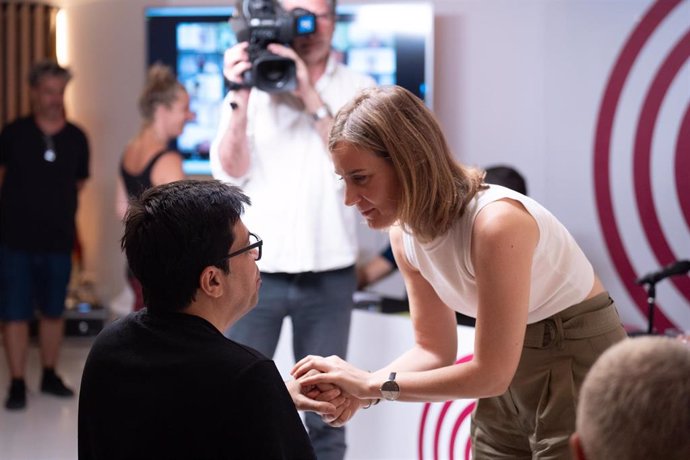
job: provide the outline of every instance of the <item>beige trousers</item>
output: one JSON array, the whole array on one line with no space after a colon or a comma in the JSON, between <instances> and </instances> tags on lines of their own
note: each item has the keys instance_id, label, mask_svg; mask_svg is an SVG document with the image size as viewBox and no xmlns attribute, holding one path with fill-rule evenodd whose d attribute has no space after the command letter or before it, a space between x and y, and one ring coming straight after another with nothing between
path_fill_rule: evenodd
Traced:
<instances>
[{"instance_id":1,"label":"beige trousers","mask_svg":"<svg viewBox=\"0 0 690 460\"><path fill-rule=\"evenodd\" d=\"M506 393L500 396L478 400L471 421L473 460L490 459L571 459L568 440L575 428L576 406L580 388L587 372L597 358L610 346L626 337L615 306L608 293L603 293L541 321L527 326L524 346L517 371Z\"/></svg>"}]
</instances>

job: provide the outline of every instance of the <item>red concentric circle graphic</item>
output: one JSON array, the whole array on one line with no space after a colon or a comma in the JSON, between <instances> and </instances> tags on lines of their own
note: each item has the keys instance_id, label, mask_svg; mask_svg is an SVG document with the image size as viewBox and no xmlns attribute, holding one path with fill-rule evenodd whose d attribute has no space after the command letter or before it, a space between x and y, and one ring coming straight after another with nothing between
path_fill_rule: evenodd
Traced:
<instances>
[{"instance_id":1,"label":"red concentric circle graphic","mask_svg":"<svg viewBox=\"0 0 690 460\"><path fill-rule=\"evenodd\" d=\"M461 436L461 427L469 425L470 416L476 404L475 400L455 400L442 403L425 403L423 409L420 424L418 439L418 460L425 460L426 440L431 437L432 443L431 447L433 460L444 458L455 460L458 441L462 452L462 459L470 460L471 444L469 436ZM471 360L474 355L470 354L457 359L456 364L463 363ZM443 435L449 439L446 447L441 446ZM455 419L447 422L447 418L453 412ZM432 409L439 409L438 413L432 416Z\"/></svg>"},{"instance_id":2,"label":"red concentric circle graphic","mask_svg":"<svg viewBox=\"0 0 690 460\"><path fill-rule=\"evenodd\" d=\"M681 208L684 219L690 233L690 196L687 192L688 171L690 171L690 155L687 154L690 152L690 104L685 113L681 123L681 127L676 144L675 155L675 163L674 167L675 173L676 192ZM686 189L681 189L681 183L686 185Z\"/></svg>"},{"instance_id":3,"label":"red concentric circle graphic","mask_svg":"<svg viewBox=\"0 0 690 460\"><path fill-rule=\"evenodd\" d=\"M614 65L601 102L595 136L593 171L598 214L603 233L611 258L624 286L640 310L646 315L647 303L645 290L633 282L640 276L635 271L623 245L613 205L611 179L611 145L614 122L624 86L642 50L657 29L683 0L659 0L652 5L634 29L624 46ZM677 41L663 60L645 95L634 135L633 158L633 175L635 196L639 217L645 237L659 265L667 265L679 258L673 252L665 236L656 211L652 195L651 159L652 155L652 142L662 103L681 68L690 57L690 30ZM686 111L684 115L676 144L675 159L675 170L676 194L686 222L690 226L690 189L680 187L680 183L686 183L690 162L688 158L690 144L690 112ZM690 302L690 279L686 277L673 277L672 281L679 292ZM662 330L675 326L664 313L662 305L657 305L659 311L655 317L655 329ZM686 171L686 176L681 179L682 171Z\"/></svg>"},{"instance_id":4,"label":"red concentric circle graphic","mask_svg":"<svg viewBox=\"0 0 690 460\"><path fill-rule=\"evenodd\" d=\"M652 187L651 168L651 147L654 128L656 124L662 102L674 78L684 63L690 56L690 31L687 32L670 52L655 76L644 101L636 133L634 156L634 177L636 185L635 189L641 221L647 238L660 263L664 265L671 263L678 258L673 253L663 233L655 208L651 191ZM674 277L670 279L689 301L690 299L690 277ZM684 189L678 196L688 195L688 189Z\"/></svg>"}]
</instances>

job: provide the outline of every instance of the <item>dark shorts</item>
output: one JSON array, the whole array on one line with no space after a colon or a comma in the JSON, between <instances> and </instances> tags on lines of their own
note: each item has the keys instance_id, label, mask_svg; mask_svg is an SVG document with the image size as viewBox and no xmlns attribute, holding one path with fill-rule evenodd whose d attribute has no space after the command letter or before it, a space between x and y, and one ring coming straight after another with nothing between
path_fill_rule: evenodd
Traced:
<instances>
[{"instance_id":1,"label":"dark shorts","mask_svg":"<svg viewBox=\"0 0 690 460\"><path fill-rule=\"evenodd\" d=\"M57 318L61 317L65 307L65 300L71 272L71 254L59 252L33 252L11 249L0 245L0 320L7 321L27 321L32 319L37 308L45 318Z\"/></svg>"}]
</instances>

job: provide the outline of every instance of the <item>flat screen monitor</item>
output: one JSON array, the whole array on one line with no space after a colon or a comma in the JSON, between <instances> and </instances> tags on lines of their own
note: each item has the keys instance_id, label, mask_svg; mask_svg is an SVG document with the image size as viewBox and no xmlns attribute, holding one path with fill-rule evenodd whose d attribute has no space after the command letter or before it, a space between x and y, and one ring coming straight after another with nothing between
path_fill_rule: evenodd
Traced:
<instances>
[{"instance_id":1,"label":"flat screen monitor","mask_svg":"<svg viewBox=\"0 0 690 460\"><path fill-rule=\"evenodd\" d=\"M215 135L220 114L221 102L228 89L222 73L224 51L235 44L237 40L228 21L234 10L232 6L214 7L192 7L171 6L146 8L147 64L161 62L172 67L190 95L191 110L196 114L195 120L187 124L182 134L176 139L174 147L184 155L184 171L190 175L210 175L209 154L210 145ZM381 85L396 84L404 87L421 97L429 107L432 100L433 12L429 3L381 4L339 5L332 47L335 55L340 61L359 72L369 74Z\"/></svg>"}]
</instances>

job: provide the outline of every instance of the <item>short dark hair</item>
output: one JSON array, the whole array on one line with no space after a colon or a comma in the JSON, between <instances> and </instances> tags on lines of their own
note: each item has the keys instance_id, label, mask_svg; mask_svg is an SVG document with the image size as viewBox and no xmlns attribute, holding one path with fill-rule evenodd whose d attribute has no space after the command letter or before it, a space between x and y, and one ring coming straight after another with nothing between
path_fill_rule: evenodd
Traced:
<instances>
[{"instance_id":1,"label":"short dark hair","mask_svg":"<svg viewBox=\"0 0 690 460\"><path fill-rule=\"evenodd\" d=\"M487 168L484 180L487 183L499 185L509 188L522 194L527 196L527 186L524 177L515 169L509 166L498 165Z\"/></svg>"},{"instance_id":2,"label":"short dark hair","mask_svg":"<svg viewBox=\"0 0 690 460\"><path fill-rule=\"evenodd\" d=\"M131 200L125 219L125 230L120 244L126 254L130 269L142 284L144 301L150 311L178 311L190 305L199 286L199 276L206 267L215 266L228 273L229 261L224 259L235 238L232 228L240 218L245 204L250 206L250 199L237 187L228 185L216 180L182 180L149 188L138 198Z\"/></svg>"},{"instance_id":3,"label":"short dark hair","mask_svg":"<svg viewBox=\"0 0 690 460\"><path fill-rule=\"evenodd\" d=\"M33 65L29 73L28 80L29 85L33 88L37 87L41 79L46 76L57 77L64 78L67 82L73 77L69 69L61 66L56 61L49 59L45 59L40 61L39 61Z\"/></svg>"}]
</instances>

